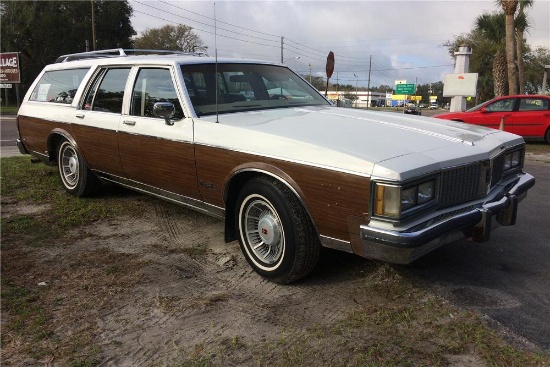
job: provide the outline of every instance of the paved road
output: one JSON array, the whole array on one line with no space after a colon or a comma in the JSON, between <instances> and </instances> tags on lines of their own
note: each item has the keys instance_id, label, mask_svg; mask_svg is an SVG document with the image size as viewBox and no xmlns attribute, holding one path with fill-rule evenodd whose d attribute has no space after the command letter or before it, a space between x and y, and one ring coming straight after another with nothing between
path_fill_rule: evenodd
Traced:
<instances>
[{"instance_id":1,"label":"paved road","mask_svg":"<svg viewBox=\"0 0 550 367\"><path fill-rule=\"evenodd\" d=\"M528 195L520 204L517 225L510 227L501 227L494 231L489 242L480 244L462 241L443 247L410 265L397 267L402 272L418 278L438 294L462 307L478 310L525 339L550 352L550 201L548 197L550 185L550 163L526 163L525 170L536 177L536 186L530 190Z\"/></svg>"},{"instance_id":2,"label":"paved road","mask_svg":"<svg viewBox=\"0 0 550 367\"><path fill-rule=\"evenodd\" d=\"M19 150L15 145L15 141L17 137L17 128L16 123L15 116L7 115L9 116L2 115L0 118L0 157L7 157L15 155L19 155Z\"/></svg>"},{"instance_id":3,"label":"paved road","mask_svg":"<svg viewBox=\"0 0 550 367\"><path fill-rule=\"evenodd\" d=\"M475 309L496 321L522 338L550 351L550 274L550 204L548 189L550 185L550 163L527 163L525 169L536 177L537 183L520 205L518 222L516 226L496 229L488 243L480 244L461 241L439 249L409 266L395 266L399 271L422 282L433 291L461 307ZM1 157L19 155L17 148L12 145L17 136L15 119L4 116L0 118L1 132Z\"/></svg>"}]
</instances>

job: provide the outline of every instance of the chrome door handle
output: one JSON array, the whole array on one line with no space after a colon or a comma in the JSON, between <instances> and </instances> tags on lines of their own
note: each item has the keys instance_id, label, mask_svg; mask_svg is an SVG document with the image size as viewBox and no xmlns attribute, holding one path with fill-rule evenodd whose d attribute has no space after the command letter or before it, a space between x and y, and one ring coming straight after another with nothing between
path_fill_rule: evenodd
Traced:
<instances>
[{"instance_id":1,"label":"chrome door handle","mask_svg":"<svg viewBox=\"0 0 550 367\"><path fill-rule=\"evenodd\" d=\"M136 122L131 120L125 120L124 119L123 124L133 126L137 123Z\"/></svg>"},{"instance_id":2,"label":"chrome door handle","mask_svg":"<svg viewBox=\"0 0 550 367\"><path fill-rule=\"evenodd\" d=\"M76 114L76 117L82 119L85 117L85 114Z\"/></svg>"}]
</instances>

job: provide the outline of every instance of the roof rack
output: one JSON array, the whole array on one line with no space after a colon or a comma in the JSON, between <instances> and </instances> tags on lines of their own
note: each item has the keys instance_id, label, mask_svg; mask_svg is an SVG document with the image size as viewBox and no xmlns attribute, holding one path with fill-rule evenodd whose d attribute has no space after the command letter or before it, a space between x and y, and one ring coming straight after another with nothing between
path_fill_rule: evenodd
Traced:
<instances>
[{"instance_id":1,"label":"roof rack","mask_svg":"<svg viewBox=\"0 0 550 367\"><path fill-rule=\"evenodd\" d=\"M133 49L126 49L119 48L115 49L110 49L86 52L70 54L59 56L54 63L59 63L72 61L86 59L117 57L123 57L137 55L177 55L196 56L200 57L209 56L207 53L201 52L189 52L166 50Z\"/></svg>"}]
</instances>

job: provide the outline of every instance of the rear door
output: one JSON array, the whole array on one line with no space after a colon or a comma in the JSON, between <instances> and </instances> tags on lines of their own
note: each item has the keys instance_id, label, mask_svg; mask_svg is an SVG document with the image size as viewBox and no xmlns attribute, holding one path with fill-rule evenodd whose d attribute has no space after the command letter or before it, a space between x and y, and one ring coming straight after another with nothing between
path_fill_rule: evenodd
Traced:
<instances>
[{"instance_id":1,"label":"rear door","mask_svg":"<svg viewBox=\"0 0 550 367\"><path fill-rule=\"evenodd\" d=\"M128 97L127 113L123 116L120 124L118 137L119 149L123 170L133 186L165 196L181 200L181 196L200 200L195 167L195 160L193 140L193 120L184 116L180 94L175 86L175 78L173 69L168 66L135 67L132 73L133 84L127 89ZM175 108L175 115L168 121L155 115L153 109L156 102L171 102Z\"/></svg>"},{"instance_id":2,"label":"rear door","mask_svg":"<svg viewBox=\"0 0 550 367\"><path fill-rule=\"evenodd\" d=\"M512 117L506 120L507 124L511 125L511 131L516 134L526 137L538 138L543 137L550 124L550 99L538 96L526 96L520 98L517 108Z\"/></svg>"},{"instance_id":3,"label":"rear door","mask_svg":"<svg viewBox=\"0 0 550 367\"><path fill-rule=\"evenodd\" d=\"M87 89L79 107L76 111L75 123L71 131L90 168L96 171L124 177L118 149L117 129L121 118L124 94L131 68L127 66L101 67Z\"/></svg>"}]
</instances>

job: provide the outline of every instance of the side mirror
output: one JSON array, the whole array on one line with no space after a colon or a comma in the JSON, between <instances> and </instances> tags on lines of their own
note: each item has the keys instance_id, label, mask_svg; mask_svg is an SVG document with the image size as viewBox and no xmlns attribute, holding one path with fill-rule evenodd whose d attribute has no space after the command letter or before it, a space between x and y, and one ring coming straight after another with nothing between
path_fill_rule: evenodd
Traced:
<instances>
[{"instance_id":1,"label":"side mirror","mask_svg":"<svg viewBox=\"0 0 550 367\"><path fill-rule=\"evenodd\" d=\"M482 113L487 113L488 112L486 108L487 107L484 107L480 109L479 112Z\"/></svg>"},{"instance_id":2,"label":"side mirror","mask_svg":"<svg viewBox=\"0 0 550 367\"><path fill-rule=\"evenodd\" d=\"M174 115L175 113L175 109L174 105L170 102L156 102L153 107L153 114L158 117L163 118L164 118L167 125L174 125L174 122L170 120Z\"/></svg>"}]
</instances>

